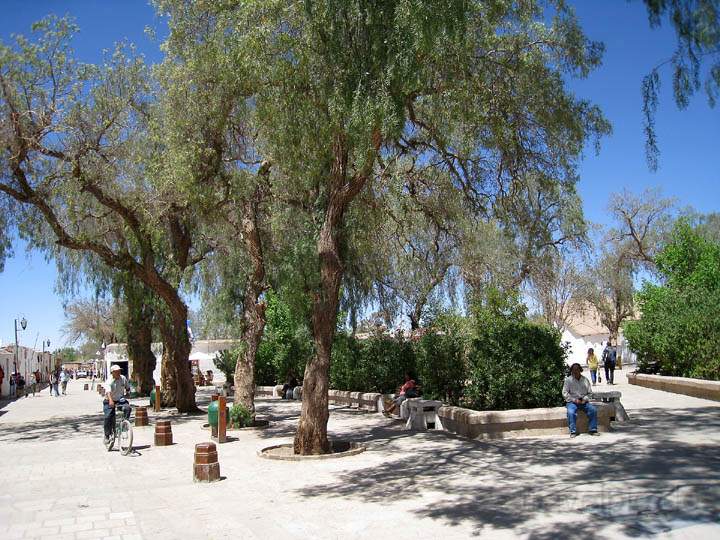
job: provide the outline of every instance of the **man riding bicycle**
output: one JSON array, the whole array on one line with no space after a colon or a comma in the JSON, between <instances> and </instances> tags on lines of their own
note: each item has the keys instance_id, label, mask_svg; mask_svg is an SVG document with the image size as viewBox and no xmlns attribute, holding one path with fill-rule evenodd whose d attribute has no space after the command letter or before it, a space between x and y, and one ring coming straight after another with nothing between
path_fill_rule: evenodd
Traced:
<instances>
[{"instance_id":1,"label":"man riding bicycle","mask_svg":"<svg viewBox=\"0 0 720 540\"><path fill-rule=\"evenodd\" d=\"M111 378L105 383L106 389L105 398L103 402L104 422L104 443L107 445L113 437L113 429L115 418L115 409L116 405L121 408L126 419L130 418L131 407L125 396L126 392L130 392L130 386L126 377L121 374L121 368L117 365L113 365L110 370L111 372Z\"/></svg>"}]
</instances>

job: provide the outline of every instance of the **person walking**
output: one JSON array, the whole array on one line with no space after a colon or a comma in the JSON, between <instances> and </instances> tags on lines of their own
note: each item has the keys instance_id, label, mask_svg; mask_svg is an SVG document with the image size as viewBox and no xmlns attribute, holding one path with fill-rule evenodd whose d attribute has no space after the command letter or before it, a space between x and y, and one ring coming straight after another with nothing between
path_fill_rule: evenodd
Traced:
<instances>
[{"instance_id":1,"label":"person walking","mask_svg":"<svg viewBox=\"0 0 720 540\"><path fill-rule=\"evenodd\" d=\"M58 385L59 375L57 371L51 373L51 395L55 394L55 397L59 397L59 392Z\"/></svg>"},{"instance_id":2,"label":"person walking","mask_svg":"<svg viewBox=\"0 0 720 540\"><path fill-rule=\"evenodd\" d=\"M603 353L603 363L605 372L606 382L609 386L614 384L614 373L616 362L617 351L609 339Z\"/></svg>"},{"instance_id":3,"label":"person walking","mask_svg":"<svg viewBox=\"0 0 720 540\"><path fill-rule=\"evenodd\" d=\"M594 348L589 348L587 352L587 364L591 375L592 385L596 385L597 380L598 364L598 359L594 353Z\"/></svg>"},{"instance_id":4,"label":"person walking","mask_svg":"<svg viewBox=\"0 0 720 540\"><path fill-rule=\"evenodd\" d=\"M28 388L26 393L26 397L28 397L30 393L31 391L34 398L35 396L36 388L37 384L36 373L30 373L28 381Z\"/></svg>"},{"instance_id":5,"label":"person walking","mask_svg":"<svg viewBox=\"0 0 720 540\"><path fill-rule=\"evenodd\" d=\"M17 374L13 372L10 376L9 381L10 388L9 393L10 391L9 397L12 398L16 396L16 378Z\"/></svg>"},{"instance_id":6,"label":"person walking","mask_svg":"<svg viewBox=\"0 0 720 540\"><path fill-rule=\"evenodd\" d=\"M68 374L66 370L62 370L60 373L60 380L62 392L62 395L66 395L66 391L68 380Z\"/></svg>"}]
</instances>

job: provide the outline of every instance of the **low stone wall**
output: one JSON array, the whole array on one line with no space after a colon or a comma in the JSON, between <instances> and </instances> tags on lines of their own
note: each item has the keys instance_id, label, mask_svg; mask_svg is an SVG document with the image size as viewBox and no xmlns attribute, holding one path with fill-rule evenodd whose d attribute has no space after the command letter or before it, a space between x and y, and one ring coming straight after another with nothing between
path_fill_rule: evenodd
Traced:
<instances>
[{"instance_id":1,"label":"low stone wall","mask_svg":"<svg viewBox=\"0 0 720 540\"><path fill-rule=\"evenodd\" d=\"M500 439L518 437L528 437L540 435L568 434L567 413L565 407L508 410L504 411L479 411L451 406L442 406L438 412L445 430L451 432L474 439ZM593 402L598 411L598 431L605 432L610 430L610 418L614 413L613 404ZM582 411L578 411L577 422L577 429L579 433L588 433L588 419Z\"/></svg>"},{"instance_id":2,"label":"low stone wall","mask_svg":"<svg viewBox=\"0 0 720 540\"><path fill-rule=\"evenodd\" d=\"M329 403L337 405L343 405L371 412L378 412L378 402L382 395L378 393L367 393L336 390L328 390Z\"/></svg>"},{"instance_id":3,"label":"low stone wall","mask_svg":"<svg viewBox=\"0 0 720 540\"><path fill-rule=\"evenodd\" d=\"M643 374L628 374L627 377L629 384L640 386L653 389L676 393L709 400L720 401L720 381L711 381L699 379Z\"/></svg>"},{"instance_id":4,"label":"low stone wall","mask_svg":"<svg viewBox=\"0 0 720 540\"><path fill-rule=\"evenodd\" d=\"M278 395L276 392L276 386L256 386L255 391L255 397L277 397ZM282 386L279 387L282 388Z\"/></svg>"}]
</instances>

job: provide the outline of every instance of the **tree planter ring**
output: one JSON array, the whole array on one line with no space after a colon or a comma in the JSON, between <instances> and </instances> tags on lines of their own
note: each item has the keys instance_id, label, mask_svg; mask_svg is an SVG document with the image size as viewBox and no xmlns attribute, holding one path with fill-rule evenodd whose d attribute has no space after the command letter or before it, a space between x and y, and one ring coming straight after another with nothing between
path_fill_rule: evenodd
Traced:
<instances>
[{"instance_id":1,"label":"tree planter ring","mask_svg":"<svg viewBox=\"0 0 720 540\"><path fill-rule=\"evenodd\" d=\"M366 450L366 446L359 443L339 441L331 441L331 453L316 455L297 455L292 453L294 445L292 443L270 446L262 449L258 451L258 456L267 459L289 461L313 461L331 459L336 459L360 454Z\"/></svg>"}]
</instances>

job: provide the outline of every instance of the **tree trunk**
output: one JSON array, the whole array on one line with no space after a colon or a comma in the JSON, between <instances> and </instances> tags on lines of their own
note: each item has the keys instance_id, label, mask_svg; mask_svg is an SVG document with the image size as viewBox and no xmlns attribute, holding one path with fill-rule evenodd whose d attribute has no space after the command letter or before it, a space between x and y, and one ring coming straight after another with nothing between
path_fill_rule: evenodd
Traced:
<instances>
[{"instance_id":1,"label":"tree trunk","mask_svg":"<svg viewBox=\"0 0 720 540\"><path fill-rule=\"evenodd\" d=\"M130 276L123 286L124 294L128 312L125 322L127 337L128 354L133 363L133 369L132 378L136 381L139 395L147 397L154 388L155 382L153 378L153 374L156 364L156 359L152 351L152 328L154 316L154 310L149 299L150 294L144 286L134 282Z\"/></svg>"},{"instance_id":2,"label":"tree trunk","mask_svg":"<svg viewBox=\"0 0 720 540\"><path fill-rule=\"evenodd\" d=\"M187 328L187 307L178 297L178 303L173 305L172 314L159 316L163 345L162 396L161 403L165 406L175 406L179 412L198 412L195 400L195 389L190 366L189 356L191 349Z\"/></svg>"},{"instance_id":3,"label":"tree trunk","mask_svg":"<svg viewBox=\"0 0 720 540\"><path fill-rule=\"evenodd\" d=\"M153 377L153 373L156 365L156 359L152 351L152 329L150 325L140 326L135 326L132 328L128 323L127 335L128 354L133 363L133 368L132 379L136 381L139 395L144 396L148 396L153 389L155 384Z\"/></svg>"},{"instance_id":4,"label":"tree trunk","mask_svg":"<svg viewBox=\"0 0 720 540\"><path fill-rule=\"evenodd\" d=\"M317 249L320 265L320 290L314 294L312 305L312 329L315 346L315 355L306 365L303 382L302 412L294 442L294 450L296 454L309 455L329 453L330 449L327 433L327 424L329 417L328 402L329 370L333 339L335 334L339 292L343 271L340 255L336 226L345 208L334 206L331 200L317 244Z\"/></svg>"},{"instance_id":5,"label":"tree trunk","mask_svg":"<svg viewBox=\"0 0 720 540\"><path fill-rule=\"evenodd\" d=\"M243 206L243 214L242 223L245 248L252 261L253 272L248 278L243 307L243 325L242 338L245 349L237 361L234 377L235 385L235 403L243 404L251 413L254 419L255 413L254 402L256 354L264 332L266 304L258 302L260 296L264 290L265 271L262 244L257 222L258 216L257 202L260 192L256 190L256 197L254 201L247 201Z\"/></svg>"},{"instance_id":6,"label":"tree trunk","mask_svg":"<svg viewBox=\"0 0 720 540\"><path fill-rule=\"evenodd\" d=\"M369 156L363 169L348 179L347 171L348 149L344 134L337 134L333 141L333 160L330 173L330 188L324 219L316 245L320 275L320 284L312 299L312 329L316 352L313 358L307 363L303 381L302 411L294 443L294 453L304 455L323 454L331 451L327 436L329 375L329 369L339 301L339 291L344 270L341 257L339 236L347 207L367 183L375 161L374 156ZM382 139L380 131L376 128L373 132L372 146L374 155L379 150Z\"/></svg>"}]
</instances>

